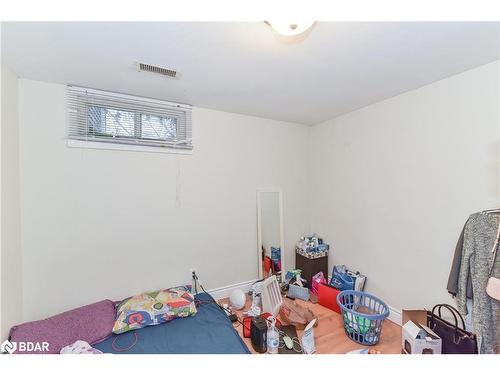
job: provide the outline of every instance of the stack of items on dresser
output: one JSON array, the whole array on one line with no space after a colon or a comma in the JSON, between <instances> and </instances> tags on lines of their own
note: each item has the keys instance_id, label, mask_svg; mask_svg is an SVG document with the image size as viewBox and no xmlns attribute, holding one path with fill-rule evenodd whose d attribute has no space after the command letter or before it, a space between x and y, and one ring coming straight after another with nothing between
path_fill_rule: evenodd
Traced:
<instances>
[{"instance_id":1,"label":"stack of items on dresser","mask_svg":"<svg viewBox=\"0 0 500 375\"><path fill-rule=\"evenodd\" d=\"M319 272L327 274L328 264L329 245L323 242L323 239L314 234L311 236L302 236L295 246L296 254L296 270L288 271L282 284L282 291L287 293L288 298L292 299L296 298L307 301L310 299L313 303L317 302L315 293L309 293L313 283L313 276Z\"/></svg>"},{"instance_id":2,"label":"stack of items on dresser","mask_svg":"<svg viewBox=\"0 0 500 375\"><path fill-rule=\"evenodd\" d=\"M324 243L322 238L317 237L314 233L312 236L308 237L304 236L300 238L300 241L296 244L295 248L297 253L309 258L318 258L328 256L329 246L328 244Z\"/></svg>"},{"instance_id":3,"label":"stack of items on dresser","mask_svg":"<svg viewBox=\"0 0 500 375\"><path fill-rule=\"evenodd\" d=\"M301 275L309 288L312 284L312 277L321 271L324 275L328 275L328 258L330 246L323 241L324 240L314 234L311 236L305 236L300 238L295 247L295 268L301 270Z\"/></svg>"},{"instance_id":4,"label":"stack of items on dresser","mask_svg":"<svg viewBox=\"0 0 500 375\"><path fill-rule=\"evenodd\" d=\"M323 305L335 311L340 313L340 308L337 306L336 297L342 290L350 290L363 291L366 281L366 277L356 271L351 271L344 265L334 266L331 279L328 282L328 259L330 247L323 239L315 234L311 236L302 236L295 246L296 254L296 270L288 272L285 278L284 290L288 290L288 297L297 298L304 300L310 300L314 303L318 302Z\"/></svg>"}]
</instances>

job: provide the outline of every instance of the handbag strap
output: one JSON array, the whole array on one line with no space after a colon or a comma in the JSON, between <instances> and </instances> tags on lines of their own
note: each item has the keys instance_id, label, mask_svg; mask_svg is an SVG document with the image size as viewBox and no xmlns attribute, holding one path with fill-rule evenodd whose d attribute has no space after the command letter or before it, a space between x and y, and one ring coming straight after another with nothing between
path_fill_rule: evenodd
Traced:
<instances>
[{"instance_id":1,"label":"handbag strap","mask_svg":"<svg viewBox=\"0 0 500 375\"><path fill-rule=\"evenodd\" d=\"M493 247L491 251L493 254L492 262L490 268L489 272L489 276L493 275L492 274L495 262L496 256L500 241L500 222L499 224L495 241Z\"/></svg>"},{"instance_id":2,"label":"handbag strap","mask_svg":"<svg viewBox=\"0 0 500 375\"><path fill-rule=\"evenodd\" d=\"M440 318L442 318L441 312L441 308L444 307L449 310L452 314L454 318L455 322L455 329L460 328L458 325L458 318L460 318L460 322L462 323L462 328L465 332L465 323L463 318L459 311L452 306L447 304L438 304L433 307L431 314ZM438 309L438 315L434 314L436 309Z\"/></svg>"}]
</instances>

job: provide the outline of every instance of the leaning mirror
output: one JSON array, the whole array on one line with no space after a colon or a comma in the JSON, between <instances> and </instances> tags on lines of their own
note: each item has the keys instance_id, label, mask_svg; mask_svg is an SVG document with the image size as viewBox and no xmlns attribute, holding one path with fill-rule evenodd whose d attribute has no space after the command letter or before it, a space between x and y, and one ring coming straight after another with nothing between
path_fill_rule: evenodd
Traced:
<instances>
[{"instance_id":1,"label":"leaning mirror","mask_svg":"<svg viewBox=\"0 0 500 375\"><path fill-rule=\"evenodd\" d=\"M265 278L275 274L280 281L282 273L285 268L284 261L284 248L283 225L282 202L282 192L278 189L269 189L267 190L258 190L257 195L258 240L258 271L259 279Z\"/></svg>"}]
</instances>

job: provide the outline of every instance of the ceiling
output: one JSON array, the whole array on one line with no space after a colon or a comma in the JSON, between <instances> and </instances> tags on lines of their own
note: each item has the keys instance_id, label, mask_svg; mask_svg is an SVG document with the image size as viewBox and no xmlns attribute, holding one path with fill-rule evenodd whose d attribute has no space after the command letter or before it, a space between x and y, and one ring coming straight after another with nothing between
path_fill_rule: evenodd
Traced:
<instances>
[{"instance_id":1,"label":"ceiling","mask_svg":"<svg viewBox=\"0 0 500 375\"><path fill-rule=\"evenodd\" d=\"M499 58L499 23L454 22L360 23L317 22L305 37L289 40L278 36L264 23L137 22L73 23L2 23L2 60L24 78L77 85L191 104L196 106L311 125L495 60ZM179 71L179 78L174 79L136 70L135 62L164 66Z\"/></svg>"}]
</instances>

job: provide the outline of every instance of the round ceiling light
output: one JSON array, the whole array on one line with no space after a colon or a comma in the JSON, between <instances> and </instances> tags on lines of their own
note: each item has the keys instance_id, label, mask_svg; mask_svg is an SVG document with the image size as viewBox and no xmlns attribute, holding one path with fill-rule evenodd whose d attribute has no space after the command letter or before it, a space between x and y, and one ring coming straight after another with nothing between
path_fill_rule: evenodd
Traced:
<instances>
[{"instance_id":1,"label":"round ceiling light","mask_svg":"<svg viewBox=\"0 0 500 375\"><path fill-rule=\"evenodd\" d=\"M292 36L301 34L308 30L316 21L291 22L275 21L266 21L266 23L274 29L278 33L285 36Z\"/></svg>"}]
</instances>

